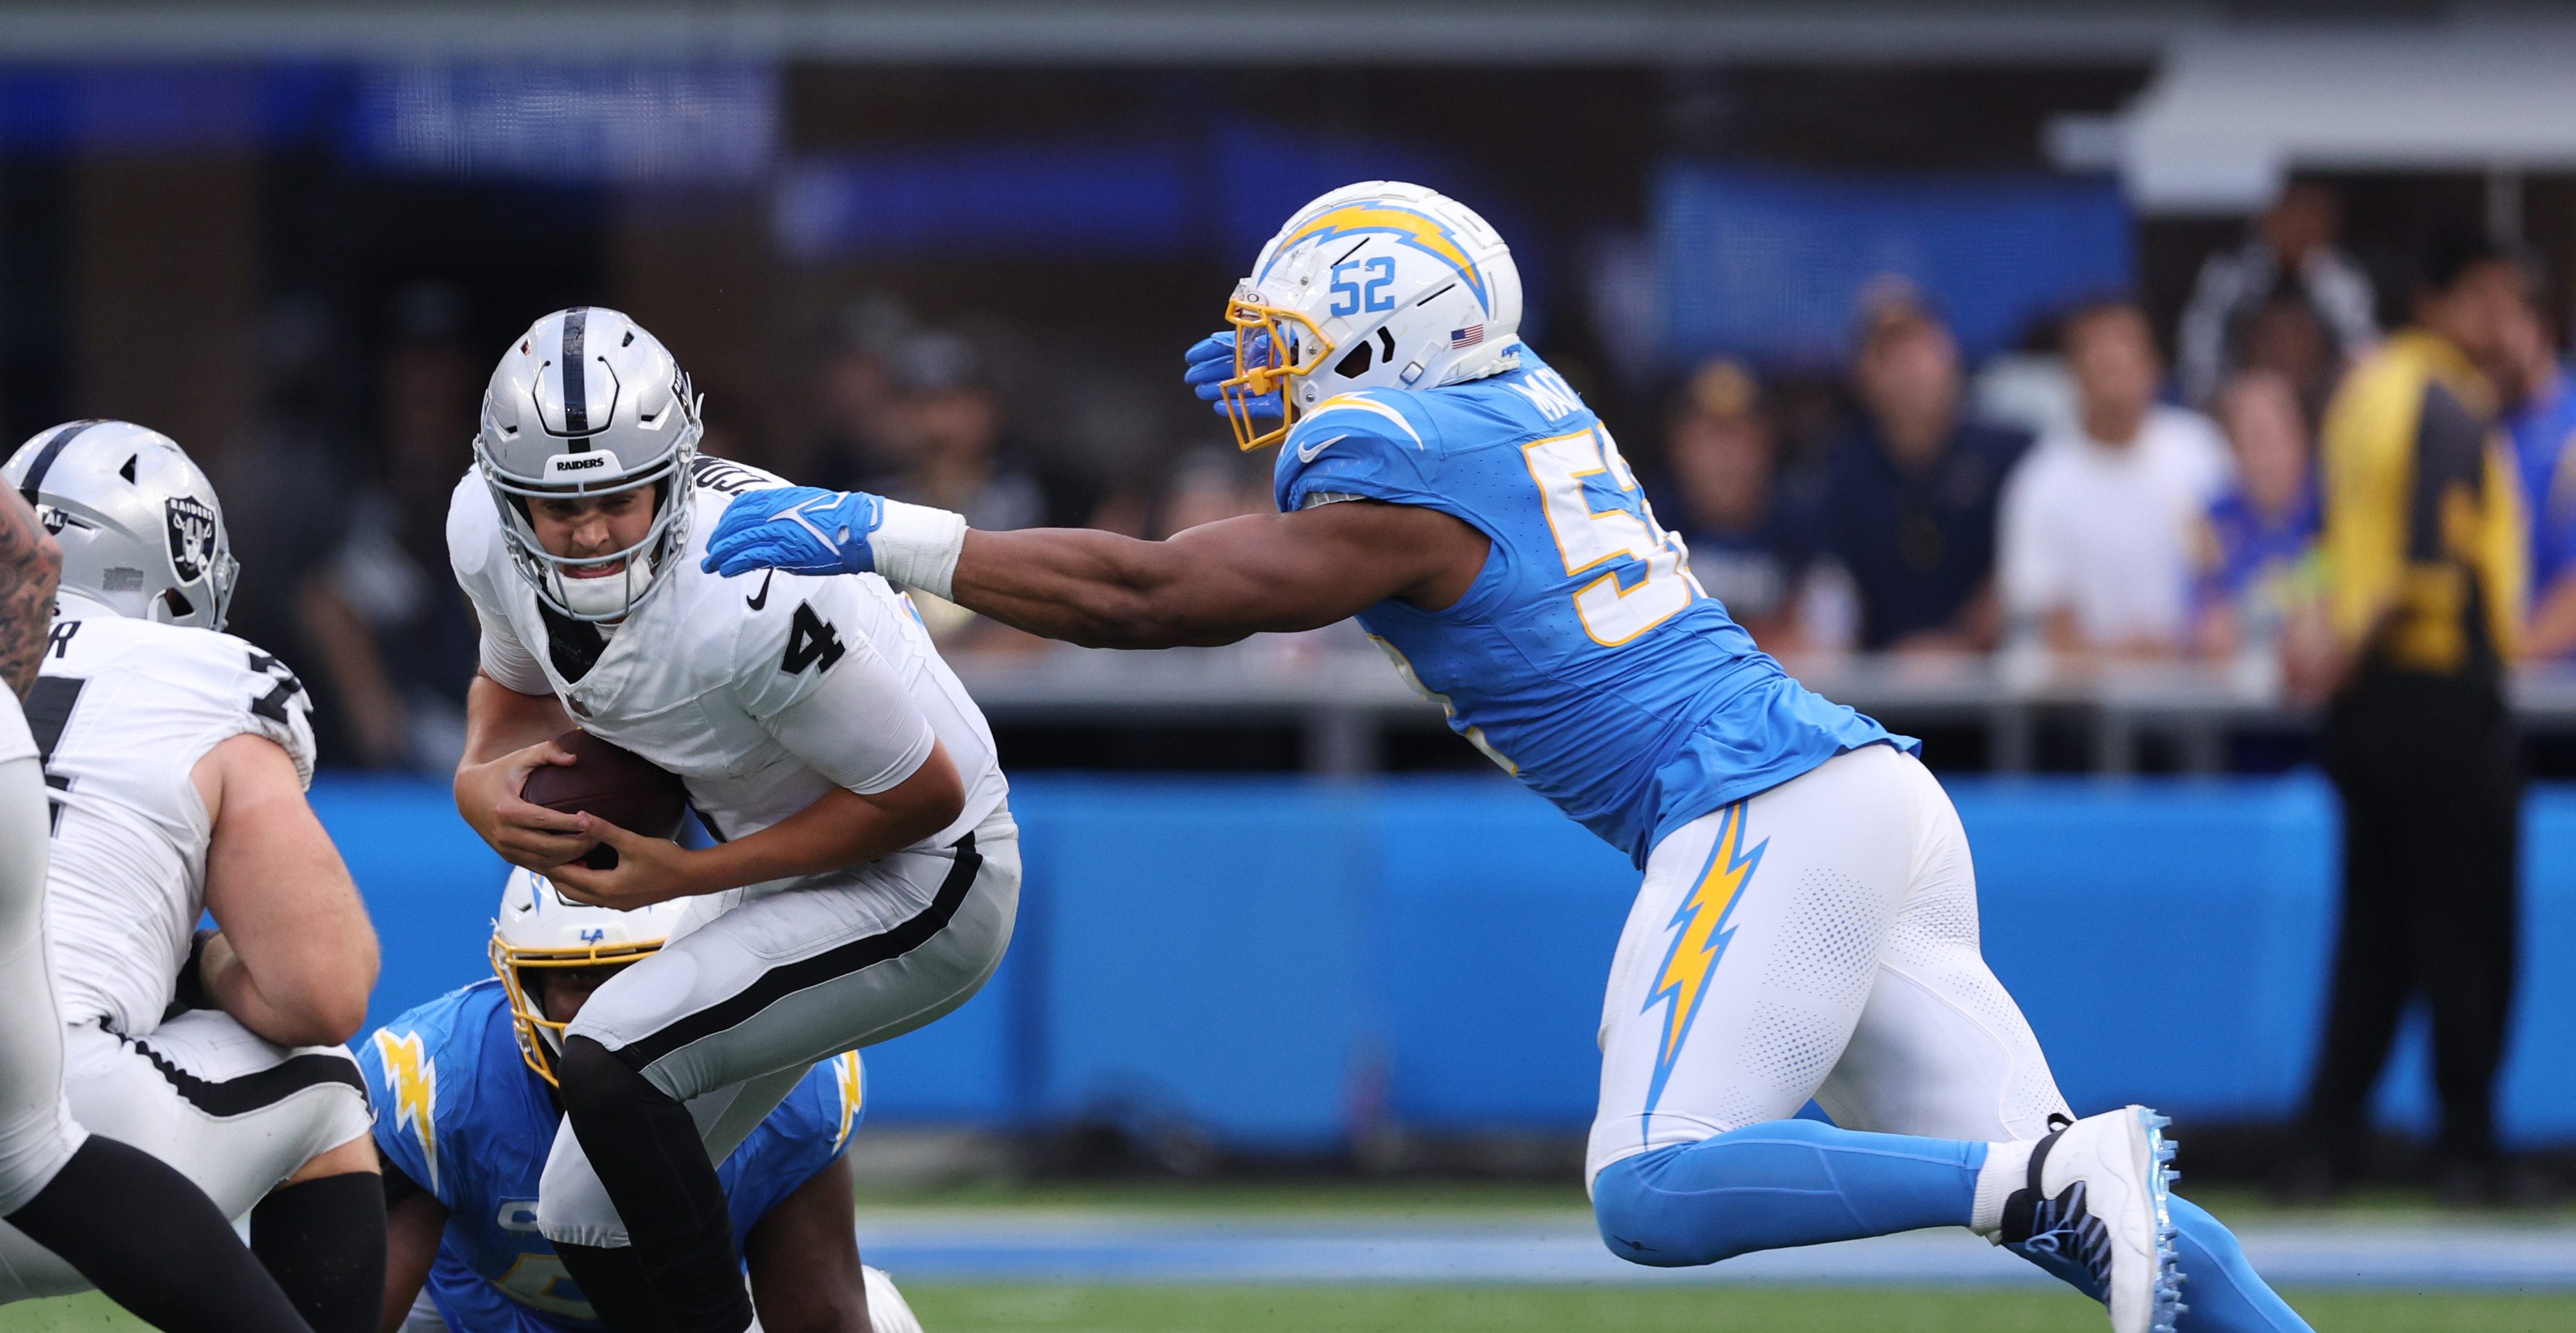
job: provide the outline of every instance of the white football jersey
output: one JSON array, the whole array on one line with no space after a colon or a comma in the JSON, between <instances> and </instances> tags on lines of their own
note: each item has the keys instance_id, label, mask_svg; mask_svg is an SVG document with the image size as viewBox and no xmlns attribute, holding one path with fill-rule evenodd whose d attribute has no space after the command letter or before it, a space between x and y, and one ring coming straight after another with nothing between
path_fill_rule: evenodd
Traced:
<instances>
[{"instance_id":1,"label":"white football jersey","mask_svg":"<svg viewBox=\"0 0 2576 1333\"><path fill-rule=\"evenodd\" d=\"M1008 791L985 718L934 646L909 600L876 575L810 577L778 572L729 579L701 571L705 540L735 493L789 483L763 470L703 456L696 461L688 502L697 506L681 565L622 625L593 627L545 612L506 552L493 494L478 474L468 472L452 495L447 537L454 570L482 624L481 668L498 683L524 694L555 694L583 728L678 774L715 835L728 839L768 827L802 810L837 784L865 795L888 790L914 774L937 741L945 746L968 795L960 816L923 846L947 847L1000 807Z\"/></svg>"},{"instance_id":2,"label":"white football jersey","mask_svg":"<svg viewBox=\"0 0 2576 1333\"><path fill-rule=\"evenodd\" d=\"M213 746L238 734L258 734L285 748L307 786L315 763L308 697L294 674L277 659L233 635L128 618L77 594L63 593L26 715L54 800L47 922L63 1020L71 1025L100 1019L113 1031L140 1038L160 1025L203 909L205 865L212 827L191 771Z\"/></svg>"}]
</instances>

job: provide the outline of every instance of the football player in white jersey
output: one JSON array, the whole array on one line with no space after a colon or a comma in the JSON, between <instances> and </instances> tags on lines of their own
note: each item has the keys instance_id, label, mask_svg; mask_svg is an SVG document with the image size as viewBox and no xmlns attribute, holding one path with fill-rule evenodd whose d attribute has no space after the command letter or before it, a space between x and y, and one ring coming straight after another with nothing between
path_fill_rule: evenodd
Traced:
<instances>
[{"instance_id":1,"label":"football player in white jersey","mask_svg":"<svg viewBox=\"0 0 2576 1333\"><path fill-rule=\"evenodd\" d=\"M620 909L686 897L688 906L668 945L603 985L568 1029L558 1070L569 1134L558 1134L541 1181L536 1223L610 1328L740 1331L753 1319L715 1167L816 1061L914 1030L963 1004L999 965L1016 915L1018 842L988 727L901 595L875 576L726 581L699 570L703 533L737 490L781 484L765 473L696 454L700 407L671 355L647 332L614 310L577 307L540 318L504 355L487 388L473 469L454 492L447 534L453 565L481 623L480 671L468 698L468 750L455 778L459 812L509 861L545 873L569 896ZM516 795L534 767L571 760L552 740L574 723L677 774L719 844L700 850L527 804ZM613 870L570 864L603 841L619 855Z\"/></svg>"},{"instance_id":2,"label":"football player in white jersey","mask_svg":"<svg viewBox=\"0 0 2576 1333\"><path fill-rule=\"evenodd\" d=\"M381 1302L383 1218L362 1076L341 1043L357 1032L376 970L375 939L347 871L303 796L314 761L306 700L294 675L270 655L221 631L234 571L219 506L204 476L172 440L126 422L83 421L42 432L16 452L0 475L35 507L63 550L62 586L25 713L55 807L41 833L50 849L46 902L69 1106L85 1128L173 1166L213 1201L212 1221L249 1215L252 1251L271 1276L264 1316L287 1319L278 1291L321 1333L369 1329ZM88 1287L45 1231L14 1216L0 1230L0 1302ZM233 1297L231 1288L187 1292L189 1304L211 1312ZM218 929L195 932L209 912Z\"/></svg>"}]
</instances>

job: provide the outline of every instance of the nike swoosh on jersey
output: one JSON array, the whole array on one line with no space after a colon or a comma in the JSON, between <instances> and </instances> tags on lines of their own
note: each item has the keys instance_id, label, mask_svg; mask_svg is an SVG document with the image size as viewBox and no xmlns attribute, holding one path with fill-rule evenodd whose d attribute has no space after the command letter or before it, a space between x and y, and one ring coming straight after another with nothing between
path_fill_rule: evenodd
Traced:
<instances>
[{"instance_id":1,"label":"nike swoosh on jersey","mask_svg":"<svg viewBox=\"0 0 2576 1333\"><path fill-rule=\"evenodd\" d=\"M771 580L776 572L772 569L764 572L764 581L757 593L746 598L746 602L749 609L756 612L764 608L769 593Z\"/></svg>"},{"instance_id":2,"label":"nike swoosh on jersey","mask_svg":"<svg viewBox=\"0 0 2576 1333\"><path fill-rule=\"evenodd\" d=\"M1310 447L1300 445L1296 450L1300 463L1309 463L1324 450L1348 437L1346 433L1317 443Z\"/></svg>"}]
</instances>

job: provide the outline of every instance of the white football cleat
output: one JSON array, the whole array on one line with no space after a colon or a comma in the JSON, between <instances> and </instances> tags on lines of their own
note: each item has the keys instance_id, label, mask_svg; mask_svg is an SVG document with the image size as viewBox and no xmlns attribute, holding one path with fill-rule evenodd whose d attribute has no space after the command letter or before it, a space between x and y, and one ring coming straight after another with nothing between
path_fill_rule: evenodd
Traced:
<instances>
[{"instance_id":1,"label":"white football cleat","mask_svg":"<svg viewBox=\"0 0 2576 1333\"><path fill-rule=\"evenodd\" d=\"M2026 1185L2006 1199L1999 1242L2106 1304L2114 1333L2172 1333L2183 1307L2168 1194L2174 1148L2160 1132L2169 1119L2134 1105L2066 1124L2033 1146Z\"/></svg>"},{"instance_id":2,"label":"white football cleat","mask_svg":"<svg viewBox=\"0 0 2576 1333\"><path fill-rule=\"evenodd\" d=\"M888 1274L874 1266L862 1265L870 1324L875 1333L923 1333L922 1327Z\"/></svg>"}]
</instances>

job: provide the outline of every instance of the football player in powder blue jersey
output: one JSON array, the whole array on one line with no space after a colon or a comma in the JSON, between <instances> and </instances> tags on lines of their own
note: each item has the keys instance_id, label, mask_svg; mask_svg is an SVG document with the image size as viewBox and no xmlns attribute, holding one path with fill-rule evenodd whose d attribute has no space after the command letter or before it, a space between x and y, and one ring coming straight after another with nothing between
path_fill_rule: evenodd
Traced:
<instances>
[{"instance_id":1,"label":"football player in powder blue jersey","mask_svg":"<svg viewBox=\"0 0 2576 1333\"><path fill-rule=\"evenodd\" d=\"M376 1118L375 1140L384 1165L389 1215L385 1329L413 1333L570 1333L604 1328L534 1222L539 1180L563 1114L555 1101L553 1063L563 1030L591 992L621 968L658 950L684 905L676 901L623 913L563 899L545 878L519 868L506 885L490 951L496 976L436 998L393 1019L358 1045ZM864 1081L855 1051L816 1065L719 1169L756 1307L769 1326L860 1333L919 1333L919 1326L885 1274L861 1264L853 1231L853 1188L844 1154L864 1112Z\"/></svg>"},{"instance_id":2,"label":"football player in powder blue jersey","mask_svg":"<svg viewBox=\"0 0 2576 1333\"><path fill-rule=\"evenodd\" d=\"M2307 1329L2249 1268L2234 1238L2205 1212L2170 1194L2165 1120L2140 1106L2073 1119L2026 1021L1980 957L1973 870L1956 812L1907 739L1804 688L1761 651L1692 576L1684 543L1658 523L1607 428L1517 335L1521 282L1503 240L1469 208L1421 186L1368 181L1331 192L1298 211L1263 250L1227 308L1228 329L1188 350L1186 380L1225 414L1245 449L1279 443L1274 515L1225 519L1152 543L1089 530L969 531L960 515L871 496L792 487L740 495L710 538L708 569L874 572L1038 635L1115 648L1209 645L1355 618L1467 741L1635 861L1644 878L1609 976L1601 1033L1605 1062L1587 1172L1601 1234L1611 1250L1642 1265L1695 1265L1756 1251L1944 1225L1968 1226L2105 1302L2115 1333ZM1794 1118L1812 1098L1834 1123Z\"/></svg>"}]
</instances>

